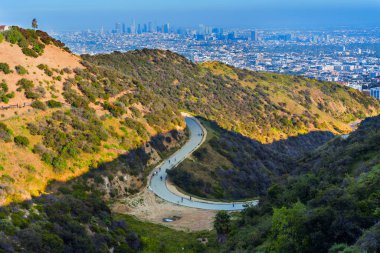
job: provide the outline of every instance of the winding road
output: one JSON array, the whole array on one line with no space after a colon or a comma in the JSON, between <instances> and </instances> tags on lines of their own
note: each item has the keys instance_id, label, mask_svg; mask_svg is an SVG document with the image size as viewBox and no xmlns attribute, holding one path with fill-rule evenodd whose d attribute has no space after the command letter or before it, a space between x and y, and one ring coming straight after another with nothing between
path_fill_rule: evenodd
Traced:
<instances>
[{"instance_id":1,"label":"winding road","mask_svg":"<svg viewBox=\"0 0 380 253\"><path fill-rule=\"evenodd\" d=\"M215 210L238 211L244 209L246 205L257 205L258 201L256 200L244 202L236 202L232 203L207 201L192 197L184 197L173 192L168 188L166 183L167 171L175 167L188 157L192 153L199 148L206 138L207 133L198 120L192 116L186 115L185 120L190 133L189 141L179 150L154 169L151 175L149 189L159 197L169 202L187 207L211 210Z\"/></svg>"}]
</instances>

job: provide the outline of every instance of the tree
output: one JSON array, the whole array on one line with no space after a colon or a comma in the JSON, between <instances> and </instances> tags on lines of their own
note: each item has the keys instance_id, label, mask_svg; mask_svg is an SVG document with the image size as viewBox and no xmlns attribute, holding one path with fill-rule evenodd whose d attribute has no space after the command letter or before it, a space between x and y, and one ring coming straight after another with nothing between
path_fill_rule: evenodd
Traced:
<instances>
[{"instance_id":1,"label":"tree","mask_svg":"<svg viewBox=\"0 0 380 253\"><path fill-rule=\"evenodd\" d=\"M36 18L35 17L32 21L32 27L33 29L37 29L38 27L38 23Z\"/></svg>"},{"instance_id":2,"label":"tree","mask_svg":"<svg viewBox=\"0 0 380 253\"><path fill-rule=\"evenodd\" d=\"M227 239L227 237L231 229L231 225L230 216L226 211L220 211L216 214L214 222L214 227L217 233L217 239L219 243L224 243Z\"/></svg>"},{"instance_id":3,"label":"tree","mask_svg":"<svg viewBox=\"0 0 380 253\"><path fill-rule=\"evenodd\" d=\"M279 209L275 208L272 218L272 224L269 247L269 251L274 252L288 252L299 253L304 252L308 245L308 234L306 230L304 225L306 218L307 209L302 203L298 202L289 208L283 207Z\"/></svg>"}]
</instances>

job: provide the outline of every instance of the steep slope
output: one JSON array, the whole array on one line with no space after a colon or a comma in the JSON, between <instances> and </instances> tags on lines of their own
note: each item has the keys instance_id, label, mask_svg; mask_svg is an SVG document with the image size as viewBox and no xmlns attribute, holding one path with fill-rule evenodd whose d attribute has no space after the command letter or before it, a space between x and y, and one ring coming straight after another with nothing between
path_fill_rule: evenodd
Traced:
<instances>
[{"instance_id":1,"label":"steep slope","mask_svg":"<svg viewBox=\"0 0 380 253\"><path fill-rule=\"evenodd\" d=\"M0 93L0 117L0 205L42 194L49 181L54 180L66 181L102 164L110 166L103 178L110 181L105 197L127 195L137 191L145 184L145 177L151 166L159 162L168 152L172 152L186 140L184 129L184 121L175 105L166 99L158 96L135 80L121 73L95 66L86 66L81 63L81 58L70 53L61 42L57 41L40 31L29 30L13 27L11 31L4 33L5 39L0 45L0 79L2 83ZM126 161L119 158L133 153L136 158ZM28 50L39 53L33 55Z\"/></svg>"},{"instance_id":2,"label":"steep slope","mask_svg":"<svg viewBox=\"0 0 380 253\"><path fill-rule=\"evenodd\" d=\"M181 109L190 111L209 120L213 120L224 129L241 133L245 136L266 143L317 130L325 130L336 134L347 133L351 131L349 123L378 113L380 107L378 101L357 91L335 83L322 82L300 77L255 72L237 69L223 64L214 62L197 65L178 55L168 51L152 50L142 50L125 53L115 53L107 55L83 56L86 61L94 64L116 69L140 81L143 85L151 88L158 94L178 104Z\"/></svg>"},{"instance_id":3,"label":"steep slope","mask_svg":"<svg viewBox=\"0 0 380 253\"><path fill-rule=\"evenodd\" d=\"M212 62L200 64L194 64L183 57L168 51L154 50L142 50L133 52L91 56L84 54L83 59L90 65L102 66L109 69L115 69L137 80L146 87L153 89L155 93L177 104L180 109L188 111L204 118L206 123L212 121L209 130L211 137L200 150L170 173L170 179L184 191L202 197L217 199L242 199L265 195L270 184L284 179L295 169L294 163L299 156L317 148L333 138L333 134L349 133L352 129L349 124L371 115L377 115L380 107L378 101L360 92L338 84L291 76L255 72L238 69L220 63Z\"/></svg>"},{"instance_id":4,"label":"steep slope","mask_svg":"<svg viewBox=\"0 0 380 253\"><path fill-rule=\"evenodd\" d=\"M83 68L80 62L80 57L74 55L54 45L50 44L46 45L43 54L37 58L31 57L24 54L19 46L6 42L0 43L0 64L6 64L10 71L8 74L0 70L0 82L5 83L8 88L8 93L14 93L14 97L9 99L9 101L0 101L0 107L18 106L21 108L15 108L1 111L1 119L6 119L15 115L15 113L21 114L27 112L28 107L22 107L26 104L30 104L32 100L26 97L26 92L18 92L17 90L20 86L16 84L23 78L32 81L34 85L33 89L41 101L46 101L53 99L63 102L62 90L65 79L74 76L71 70L75 68Z\"/></svg>"},{"instance_id":5,"label":"steep slope","mask_svg":"<svg viewBox=\"0 0 380 253\"><path fill-rule=\"evenodd\" d=\"M278 141L268 144L262 144L258 141L252 140L240 134L222 129L215 123L202 120L203 125L207 128L208 138L203 146L198 150L188 159L174 169L169 172L169 179L176 185L188 193L205 198L237 200L261 196L266 194L269 186L274 182L283 180L290 173L295 169L298 159L307 153L316 149L330 140L335 137L332 133L319 131L295 137L291 137L286 140Z\"/></svg>"},{"instance_id":6,"label":"steep slope","mask_svg":"<svg viewBox=\"0 0 380 253\"><path fill-rule=\"evenodd\" d=\"M380 153L379 148L380 128L380 116L364 120L357 131L353 132L347 139L337 138L318 150L298 161L292 177L285 183L272 184L267 197L263 198L259 208L250 208L246 210L238 221L229 241L223 251L228 252L236 250L243 252L281 252L289 250L295 252L379 252L380 248L379 219L380 187ZM247 235L252 235L249 241Z\"/></svg>"},{"instance_id":7,"label":"steep slope","mask_svg":"<svg viewBox=\"0 0 380 253\"><path fill-rule=\"evenodd\" d=\"M181 146L186 139L183 120L178 110L187 110L216 123L210 129L209 141L180 169L204 180L204 187L193 193L218 198L239 198L262 194L260 208L249 208L236 219L227 244L212 251L265 252L325 252L332 247L336 249L352 247L371 252L378 251L379 186L378 165L378 117L364 121L359 129L346 140L336 138L326 144L333 137L331 133L343 133L351 131L348 123L379 112L378 102L358 92L339 85L301 78L240 70L218 63L193 64L182 57L166 51L144 50L121 54L78 57L70 54L63 44L42 32L13 27L0 45L0 79L4 79L0 92L2 117L0 127L0 251L33 252L138 252L148 244L156 244L152 251L165 251L165 245L148 236L140 237L125 221L124 217L115 217L106 206L109 202L138 192L144 184L150 169L169 153ZM182 240L174 245L189 252L205 252L205 248L192 235L187 243ZM26 107L9 107L14 102ZM349 245L333 245L342 242Z\"/></svg>"}]
</instances>

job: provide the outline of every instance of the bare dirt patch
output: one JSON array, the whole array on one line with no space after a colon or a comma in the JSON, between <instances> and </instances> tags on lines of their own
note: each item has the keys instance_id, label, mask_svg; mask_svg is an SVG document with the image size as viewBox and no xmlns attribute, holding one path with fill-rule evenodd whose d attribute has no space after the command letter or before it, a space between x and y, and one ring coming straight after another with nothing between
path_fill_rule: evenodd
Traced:
<instances>
[{"instance_id":1,"label":"bare dirt patch","mask_svg":"<svg viewBox=\"0 0 380 253\"><path fill-rule=\"evenodd\" d=\"M178 230L186 231L188 232L193 231L212 230L212 222L217 211L206 210L184 207L167 202L157 197L147 189L144 189L143 191L131 197L122 200L112 205L112 212L133 215L139 219L162 225ZM180 217L172 222L164 222L163 218Z\"/></svg>"}]
</instances>

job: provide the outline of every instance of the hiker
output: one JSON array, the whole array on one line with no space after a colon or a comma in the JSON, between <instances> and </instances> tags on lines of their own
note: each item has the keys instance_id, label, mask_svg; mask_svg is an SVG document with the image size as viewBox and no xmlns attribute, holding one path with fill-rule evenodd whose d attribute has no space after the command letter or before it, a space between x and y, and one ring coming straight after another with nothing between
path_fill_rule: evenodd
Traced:
<instances>
[{"instance_id":1,"label":"hiker","mask_svg":"<svg viewBox=\"0 0 380 253\"><path fill-rule=\"evenodd\" d=\"M162 178L164 177L160 176L161 181L164 179Z\"/></svg>"}]
</instances>

